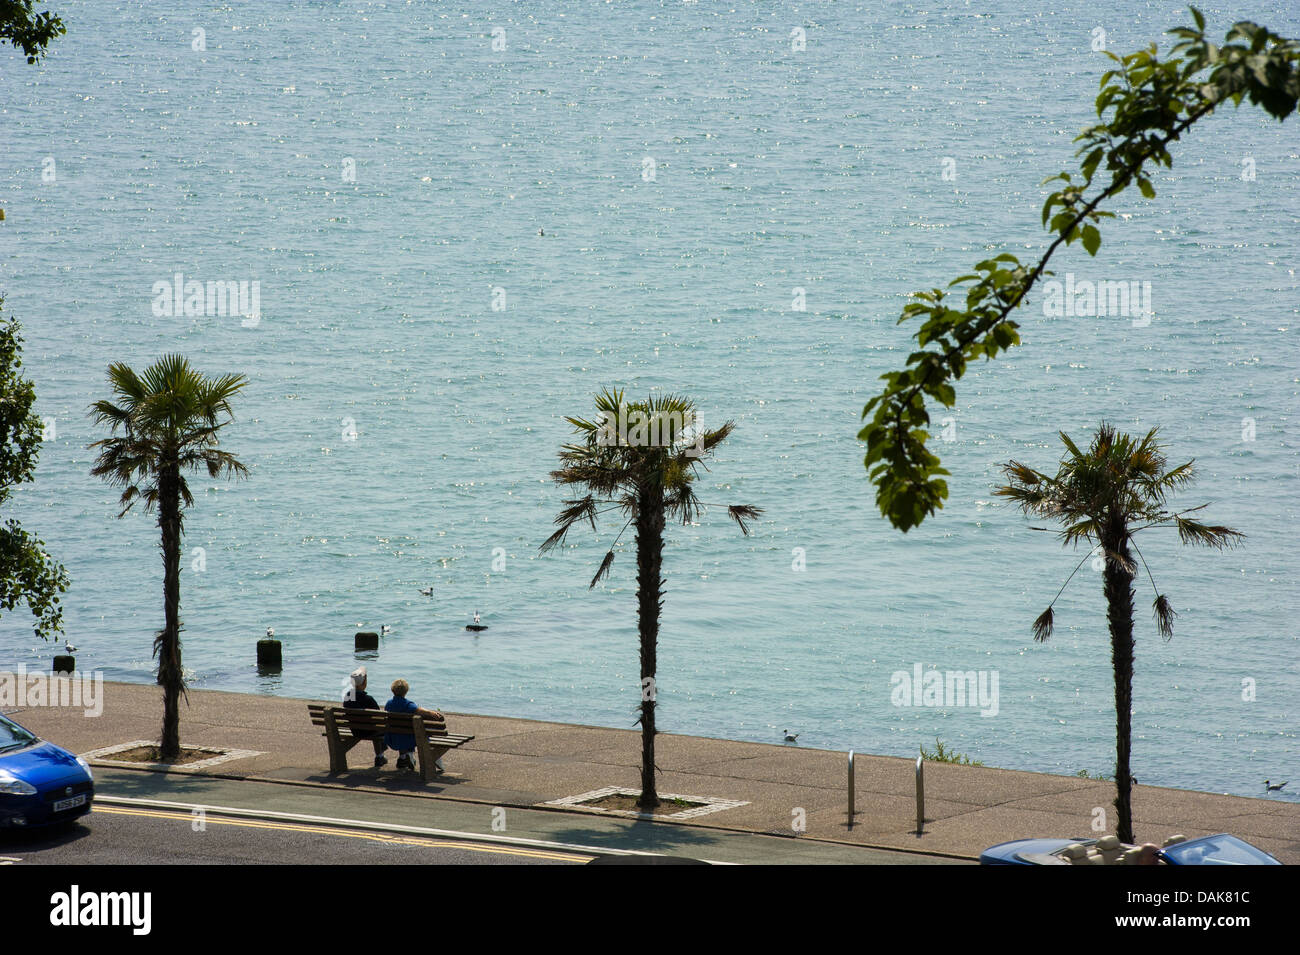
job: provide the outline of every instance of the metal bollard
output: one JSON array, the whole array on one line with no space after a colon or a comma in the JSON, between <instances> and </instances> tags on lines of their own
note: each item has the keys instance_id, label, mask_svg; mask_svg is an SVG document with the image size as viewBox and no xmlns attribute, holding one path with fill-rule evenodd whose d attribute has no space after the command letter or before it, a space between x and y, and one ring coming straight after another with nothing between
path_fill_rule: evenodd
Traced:
<instances>
[{"instance_id":1,"label":"metal bollard","mask_svg":"<svg viewBox=\"0 0 1300 955\"><path fill-rule=\"evenodd\" d=\"M916 832L918 836L923 834L924 814L924 791L923 758L918 756L916 763L916 813L917 825Z\"/></svg>"},{"instance_id":2,"label":"metal bollard","mask_svg":"<svg viewBox=\"0 0 1300 955\"><path fill-rule=\"evenodd\" d=\"M854 823L855 811L855 772L854 751L850 750L848 754L848 790L847 794L848 826L851 829Z\"/></svg>"}]
</instances>

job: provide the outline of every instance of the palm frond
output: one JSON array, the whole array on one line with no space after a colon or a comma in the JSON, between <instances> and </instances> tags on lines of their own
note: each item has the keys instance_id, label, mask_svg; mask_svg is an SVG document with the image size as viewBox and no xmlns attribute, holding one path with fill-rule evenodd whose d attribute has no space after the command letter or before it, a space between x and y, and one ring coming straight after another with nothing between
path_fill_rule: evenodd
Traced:
<instances>
[{"instance_id":1,"label":"palm frond","mask_svg":"<svg viewBox=\"0 0 1300 955\"><path fill-rule=\"evenodd\" d=\"M705 431L700 442L705 454L710 453L730 436L736 427L734 421L728 420L716 429Z\"/></svg>"},{"instance_id":2,"label":"palm frond","mask_svg":"<svg viewBox=\"0 0 1300 955\"><path fill-rule=\"evenodd\" d=\"M702 506L695 494L692 485L688 482L684 482L675 487L664 499L664 510L667 515L679 518L683 525L693 524L699 516Z\"/></svg>"},{"instance_id":3,"label":"palm frond","mask_svg":"<svg viewBox=\"0 0 1300 955\"><path fill-rule=\"evenodd\" d=\"M1064 431L1059 431L1058 434L1062 442L1066 447L1070 455L1077 459L1082 459L1084 456L1072 439ZM1108 426L1103 423L1098 433L1098 438L1107 430Z\"/></svg>"},{"instance_id":4,"label":"palm frond","mask_svg":"<svg viewBox=\"0 0 1300 955\"><path fill-rule=\"evenodd\" d=\"M559 452L560 466L549 475L559 486L584 488L588 497L567 502L556 519L557 528L539 549L545 553L565 541L567 532L580 520L589 520L594 530L595 500L619 509L627 520L590 584L592 588L607 575L619 542L647 505L662 509L664 515L692 524L704 506L693 490L701 472L709 470L700 459L729 435L734 428L732 421L712 430L699 429L694 402L683 396L672 394L652 395L629 404L621 390L606 388L594 398L598 418L565 417L580 438L563 446ZM730 506L727 513L747 535L749 522L759 518L760 509L747 506Z\"/></svg>"},{"instance_id":5,"label":"palm frond","mask_svg":"<svg viewBox=\"0 0 1300 955\"><path fill-rule=\"evenodd\" d=\"M1076 544L1081 541L1090 542L1099 539L1099 527L1096 520L1089 518L1085 518L1067 526L1060 532L1063 543L1068 544Z\"/></svg>"},{"instance_id":6,"label":"palm frond","mask_svg":"<svg viewBox=\"0 0 1300 955\"><path fill-rule=\"evenodd\" d=\"M1195 479L1194 461L1189 461L1163 474L1159 479L1159 483L1164 490L1174 490L1189 484Z\"/></svg>"},{"instance_id":7,"label":"palm frond","mask_svg":"<svg viewBox=\"0 0 1300 955\"><path fill-rule=\"evenodd\" d=\"M1246 538L1244 534L1228 527L1220 525L1209 525L1185 518L1180 515L1174 515L1180 539L1184 544L1192 544L1221 549L1234 547Z\"/></svg>"},{"instance_id":8,"label":"palm frond","mask_svg":"<svg viewBox=\"0 0 1300 955\"><path fill-rule=\"evenodd\" d=\"M602 578L608 575L610 569L615 557L615 552L612 548L605 555L596 573L593 577L588 589L593 589Z\"/></svg>"},{"instance_id":9,"label":"palm frond","mask_svg":"<svg viewBox=\"0 0 1300 955\"><path fill-rule=\"evenodd\" d=\"M115 399L96 401L88 412L97 425L108 426L111 437L90 444L99 453L90 473L125 489L121 499L123 515L139 500L151 511L158 504L158 476L165 470L176 472L204 468L212 476L244 477L249 471L232 453L218 449L219 431L233 416L229 401L248 381L243 375L229 374L210 379L196 371L182 355L166 355L140 373L120 362L109 365L108 378ZM178 483L179 498L186 507L193 503L192 495L182 473Z\"/></svg>"},{"instance_id":10,"label":"palm frond","mask_svg":"<svg viewBox=\"0 0 1300 955\"><path fill-rule=\"evenodd\" d=\"M730 505L727 509L729 517L735 521L744 534L748 536L749 530L746 520L757 521L763 512L761 508L748 505Z\"/></svg>"},{"instance_id":11,"label":"palm frond","mask_svg":"<svg viewBox=\"0 0 1300 955\"><path fill-rule=\"evenodd\" d=\"M563 542L572 528L583 521L587 521L594 532L596 528L595 518L601 513L616 509L627 511L630 503L624 499L612 501L598 499L591 495L581 499L565 501L566 506L556 518L555 523L560 526L539 548L540 553L548 552ZM629 525L630 519L623 527L615 539L616 545ZM632 507L634 513L635 507L633 502Z\"/></svg>"},{"instance_id":12,"label":"palm frond","mask_svg":"<svg viewBox=\"0 0 1300 955\"><path fill-rule=\"evenodd\" d=\"M1157 628L1160 635L1166 642L1173 637L1173 620L1176 614L1165 595L1157 595L1153 603L1153 611L1157 624Z\"/></svg>"},{"instance_id":13,"label":"palm frond","mask_svg":"<svg viewBox=\"0 0 1300 955\"><path fill-rule=\"evenodd\" d=\"M1034 642L1046 642L1052 635L1054 627L1054 609L1050 606L1036 618L1032 626Z\"/></svg>"}]
</instances>

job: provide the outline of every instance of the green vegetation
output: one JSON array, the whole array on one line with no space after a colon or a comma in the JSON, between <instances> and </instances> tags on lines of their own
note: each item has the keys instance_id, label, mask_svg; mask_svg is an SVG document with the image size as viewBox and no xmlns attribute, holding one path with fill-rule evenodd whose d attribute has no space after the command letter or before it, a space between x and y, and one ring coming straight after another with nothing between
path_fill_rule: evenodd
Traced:
<instances>
[{"instance_id":1,"label":"green vegetation","mask_svg":"<svg viewBox=\"0 0 1300 955\"><path fill-rule=\"evenodd\" d=\"M561 465L551 476L561 486L585 489L583 497L567 500L555 521L559 528L540 546L544 553L563 543L570 529L585 521L595 532L597 516L613 509L627 518L589 584L593 588L610 570L618 542L629 527L634 528L636 542L638 619L641 681L642 785L638 807L654 810L659 804L656 788L654 751L655 741L657 641L664 586L662 567L665 523L670 518L686 524L694 522L708 505L697 498L693 484L708 458L735 428L731 421L712 431L696 427L696 408L689 400L675 396L655 397L627 405L622 391L606 391L596 397L597 421L567 417L582 442L564 446L559 453ZM729 505L726 511L745 534L749 533L746 521L759 518L760 509L743 505Z\"/></svg>"},{"instance_id":2,"label":"green vegetation","mask_svg":"<svg viewBox=\"0 0 1300 955\"><path fill-rule=\"evenodd\" d=\"M42 424L32 410L36 396L32 384L21 376L21 338L19 325L13 320L0 317L0 510L7 505L16 487L33 481L43 434ZM63 628L59 594L67 591L68 579L65 570L46 553L44 543L24 530L16 519L10 518L0 524L0 616L24 602L35 619L34 632L47 640Z\"/></svg>"},{"instance_id":3,"label":"green vegetation","mask_svg":"<svg viewBox=\"0 0 1300 955\"><path fill-rule=\"evenodd\" d=\"M1185 515L1199 511L1206 505L1181 512L1167 511L1166 496L1194 480L1193 461L1166 471L1166 460L1153 428L1142 440L1118 432L1103 422L1085 453L1065 433L1059 434L1067 450L1054 477L1012 460L1003 467L1010 482L994 491L1019 503L1026 514L1057 521L1064 527L1059 533L1063 545L1089 544L1089 551L1060 589L1052 605L1096 547L1104 557L1103 586L1108 610L1116 710L1116 786L1117 834L1122 842L1133 843L1130 800L1132 783L1130 774L1132 683L1134 656L1134 584L1137 568L1132 555L1140 559L1155 592L1153 610L1159 634L1169 640L1175 614L1166 596L1160 593L1133 538L1140 530L1175 526L1182 542L1221 549L1235 545L1245 536L1228 527L1204 524ZM1055 621L1051 604L1033 623L1034 639L1040 643L1050 638Z\"/></svg>"},{"instance_id":4,"label":"green vegetation","mask_svg":"<svg viewBox=\"0 0 1300 955\"><path fill-rule=\"evenodd\" d=\"M246 476L247 468L219 446L219 431L234 418L229 402L247 382L241 374L210 379L195 371L183 356L168 354L140 374L120 362L109 366L109 379L115 399L97 401L90 409L96 424L109 426L112 437L93 443L101 452L90 473L122 488L120 518L142 499L147 510L157 510L164 564L164 628L155 637L154 654L159 658L158 681L164 691L164 718L161 745L163 759L179 759L179 699L185 692L181 661L180 576L184 508L194 504L185 473L203 468L211 478Z\"/></svg>"},{"instance_id":5,"label":"green vegetation","mask_svg":"<svg viewBox=\"0 0 1300 955\"><path fill-rule=\"evenodd\" d=\"M65 27L60 17L48 12L34 13L33 0L0 0L0 42L7 41L14 47L23 51L29 64L34 64L45 55L47 46L54 38L65 34Z\"/></svg>"},{"instance_id":6,"label":"green vegetation","mask_svg":"<svg viewBox=\"0 0 1300 955\"><path fill-rule=\"evenodd\" d=\"M1052 274L1045 267L1059 247L1078 241L1095 257L1101 242L1100 221L1114 214L1099 207L1135 183L1148 200L1156 196L1148 165L1172 167L1170 146L1223 103L1250 101L1281 121L1295 111L1300 95L1300 45L1249 22L1235 23L1219 46L1206 39L1202 13L1192 8L1195 26L1169 31L1178 39L1166 61L1158 59L1155 45L1122 58L1107 52L1117 68L1103 74L1096 109L1101 122L1078 135L1079 174L1064 172L1047 180L1064 184L1045 201L1041 221L1054 238L1036 265L1024 265L1014 254L1004 253L977 263L974 272L956 278L946 287L916 292L898 321L923 320L913 335L917 345L903 369L884 373L885 389L866 404L862 417L875 413L857 436L868 444L864 463L876 488L879 510L904 533L941 508L948 492L940 459L928 450L929 401L951 408L956 400L954 385L975 358L990 358L1020 343L1018 324L1009 317L1039 279Z\"/></svg>"},{"instance_id":7,"label":"green vegetation","mask_svg":"<svg viewBox=\"0 0 1300 955\"><path fill-rule=\"evenodd\" d=\"M941 740L936 737L936 747L934 751L927 751L923 745L920 748L920 756L927 761L970 766L983 766L982 761L972 761L969 756L947 748Z\"/></svg>"}]
</instances>

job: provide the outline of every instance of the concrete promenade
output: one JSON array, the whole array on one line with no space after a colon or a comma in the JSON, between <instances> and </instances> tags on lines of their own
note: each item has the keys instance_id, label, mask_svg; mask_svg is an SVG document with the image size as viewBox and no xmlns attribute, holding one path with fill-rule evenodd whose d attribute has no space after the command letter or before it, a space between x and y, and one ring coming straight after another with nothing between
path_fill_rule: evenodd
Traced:
<instances>
[{"instance_id":1,"label":"concrete promenade","mask_svg":"<svg viewBox=\"0 0 1300 955\"><path fill-rule=\"evenodd\" d=\"M788 745L771 745L662 734L657 742L660 793L722 800L726 807L664 824L790 836L804 855L814 843L837 843L971 859L996 842L1036 836L1089 836L1095 807L1105 807L1113 824L1113 784L1071 777L934 763L925 764L926 822L924 834L915 833L914 760L858 754L856 764L856 815L851 828L846 815L846 754ZM373 770L371 748L363 743L349 753L350 772L331 778L324 739L309 720L305 700L192 689L181 713L182 744L251 752L197 769L178 767L152 779L151 788L165 799L163 780L174 778L178 787L198 782L193 775L284 784L265 791L283 794L286 807L308 787L426 798L434 820L438 801L520 808L537 809L590 819L595 810L548 805L559 800L611 787L639 788L640 743L639 732L448 712L449 731L477 737L445 758L448 772L430 784L392 769ZM1139 785L1133 798L1136 839L1158 843L1175 832L1191 837L1227 830L1261 847L1288 864L1300 864L1300 803L1275 798L1250 798ZM159 687L105 682L102 716L90 718L77 706L8 706L3 711L41 736L80 754L138 740L157 740L162 711ZM102 767L120 768L109 756L91 760ZM663 815L680 811L665 805Z\"/></svg>"}]
</instances>

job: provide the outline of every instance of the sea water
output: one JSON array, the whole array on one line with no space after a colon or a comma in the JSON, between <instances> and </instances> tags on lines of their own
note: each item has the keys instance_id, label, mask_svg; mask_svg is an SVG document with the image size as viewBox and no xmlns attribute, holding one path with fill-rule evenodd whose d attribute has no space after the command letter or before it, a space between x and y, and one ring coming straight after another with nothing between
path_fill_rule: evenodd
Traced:
<instances>
[{"instance_id":1,"label":"sea water","mask_svg":"<svg viewBox=\"0 0 1300 955\"><path fill-rule=\"evenodd\" d=\"M627 532L606 583L586 586L622 526L615 513L540 557L565 494L548 475L601 388L692 397L705 425L737 424L697 483L708 510L695 525L669 527L657 683L661 730L722 737L912 756L936 740L989 765L1071 774L1114 770L1113 686L1100 572L991 492L1009 458L1051 471L1062 453L1058 429L1083 442L1102 419L1136 433L1159 425L1173 464L1195 458L1199 479L1174 501L1246 533L1244 547L1223 553L1180 547L1172 531L1143 531L1137 545L1179 615L1171 642L1156 635L1146 572L1137 587L1132 769L1142 782L1257 795L1298 767L1297 561L1300 119L1280 124L1255 107L1225 108L1174 147L1175 167L1153 172L1158 198L1119 197L1095 260L1074 245L1052 261L1059 282L1136 286L1131 312L1047 308L1041 290L1020 313L1024 346L968 370L953 410L936 409L933 446L952 473L947 507L906 536L879 517L856 438L862 407L913 346L896 321L910 291L942 285L998 251L1033 261L1050 241L1039 225L1043 178L1074 166L1072 138L1090 122L1105 54L1140 49L1191 18L1177 3L499 3L64 3L57 6L69 29L40 67L0 55L0 271L5 313L23 323L25 365L47 433L36 478L12 510L69 570L64 622L81 670L135 683L152 680L151 640L162 621L162 566L153 516L136 511L118 520L117 490L92 477L90 402L109 396L106 367L182 352L203 372L248 375L221 443L251 469L244 482L192 477L182 565L183 660L195 687L333 699L354 665L353 631L391 626L377 654L363 655L377 688L404 676L416 701L445 709L632 728L640 696L634 550ZM39 668L53 655L20 608L0 620L0 661ZM1298 13L1250 3L1203 8L1215 32L1245 16L1300 36ZM269 626L284 643L283 672L259 675L253 645ZM1035 645L1029 627L1082 559L1085 563L1056 604L1057 634ZM950 672L997 687L996 707L954 696ZM765 509L748 538L725 516L731 502ZM196 311L173 293L201 282ZM477 609L488 630L464 630Z\"/></svg>"}]
</instances>

